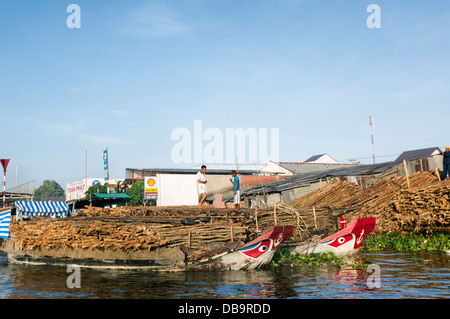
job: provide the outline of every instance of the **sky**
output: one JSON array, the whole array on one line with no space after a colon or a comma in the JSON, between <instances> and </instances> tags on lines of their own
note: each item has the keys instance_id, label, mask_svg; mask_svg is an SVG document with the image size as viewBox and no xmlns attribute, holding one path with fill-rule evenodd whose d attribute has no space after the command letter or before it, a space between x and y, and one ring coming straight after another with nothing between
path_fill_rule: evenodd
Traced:
<instances>
[{"instance_id":1,"label":"sky","mask_svg":"<svg viewBox=\"0 0 450 319\"><path fill-rule=\"evenodd\" d=\"M372 163L372 149L368 117L373 116L376 162L393 161L402 151L450 144L448 125L450 75L450 6L448 1L308 0L107 0L18 0L12 1L0 0L0 125L1 131L0 158L11 158L7 174L7 188L15 186L17 166L19 185L34 180L37 188L47 178L63 185L84 178L86 150L88 177L103 177L102 151L108 146L111 178L124 178L126 168L184 168L202 164L196 162L176 163L171 153L178 140L170 139L175 129L184 128L194 136L194 121L201 120L203 129L213 128L225 134L227 128L279 129L278 160L300 162L316 154L326 153L344 164L353 158L363 163ZM377 4L380 9L380 28L368 28L369 4ZM70 3L80 7L80 28L69 28L67 21L74 11L66 12ZM240 164L251 164L245 157Z\"/></svg>"}]
</instances>

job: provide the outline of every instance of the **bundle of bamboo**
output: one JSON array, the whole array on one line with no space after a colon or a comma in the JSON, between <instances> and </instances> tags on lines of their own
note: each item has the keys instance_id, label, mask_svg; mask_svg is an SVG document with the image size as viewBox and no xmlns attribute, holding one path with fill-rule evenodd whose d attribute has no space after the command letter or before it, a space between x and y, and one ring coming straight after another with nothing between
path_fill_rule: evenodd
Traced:
<instances>
[{"instance_id":1,"label":"bundle of bamboo","mask_svg":"<svg viewBox=\"0 0 450 319\"><path fill-rule=\"evenodd\" d=\"M20 243L22 249L45 248L98 248L116 250L147 250L157 247L169 247L178 246L199 247L207 243L223 241L243 241L247 239L247 228L238 223L221 222L211 223L201 223L189 226L179 226L171 224L160 224L140 222L135 222L88 220L80 220L76 218L55 221L43 218L39 218L32 221L13 223L10 229L16 241Z\"/></svg>"},{"instance_id":2,"label":"bundle of bamboo","mask_svg":"<svg viewBox=\"0 0 450 319\"><path fill-rule=\"evenodd\" d=\"M364 190L359 189L358 185L345 181L335 179L323 188L289 203L298 208L304 208L313 206L323 208L327 208L333 211L332 216L336 217L342 215L351 220L358 218L377 216L377 225L374 233L403 232L413 231L418 232L449 231L450 203L448 199L448 181L440 182L434 174L427 172L419 172L407 177L393 177L380 182Z\"/></svg>"}]
</instances>

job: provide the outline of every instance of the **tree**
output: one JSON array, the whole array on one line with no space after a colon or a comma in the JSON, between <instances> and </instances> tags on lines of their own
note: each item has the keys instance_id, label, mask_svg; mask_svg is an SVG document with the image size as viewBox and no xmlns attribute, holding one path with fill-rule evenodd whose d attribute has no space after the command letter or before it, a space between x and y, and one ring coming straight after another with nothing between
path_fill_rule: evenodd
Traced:
<instances>
[{"instance_id":1,"label":"tree","mask_svg":"<svg viewBox=\"0 0 450 319\"><path fill-rule=\"evenodd\" d=\"M144 181L136 181L136 182L132 184L131 188L126 189L126 194L132 197L132 199L128 202L128 206L140 206L144 204L143 200L144 190Z\"/></svg>"},{"instance_id":2,"label":"tree","mask_svg":"<svg viewBox=\"0 0 450 319\"><path fill-rule=\"evenodd\" d=\"M44 180L42 185L38 188L35 191L35 196L36 200L48 200L51 198L57 197L61 197L65 196L65 194L64 190L56 181Z\"/></svg>"},{"instance_id":3,"label":"tree","mask_svg":"<svg viewBox=\"0 0 450 319\"><path fill-rule=\"evenodd\" d=\"M86 192L87 197L88 196L91 195L95 193L101 193L106 194L107 192L107 183L104 183L104 185L99 184L101 183L97 183L92 186L90 186Z\"/></svg>"}]
</instances>

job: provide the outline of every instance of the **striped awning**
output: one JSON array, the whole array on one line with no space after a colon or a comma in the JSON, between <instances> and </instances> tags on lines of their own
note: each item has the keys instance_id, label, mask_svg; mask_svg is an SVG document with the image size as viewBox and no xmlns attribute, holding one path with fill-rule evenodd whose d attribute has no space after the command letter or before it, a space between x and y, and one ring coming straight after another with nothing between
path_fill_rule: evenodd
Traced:
<instances>
[{"instance_id":1,"label":"striped awning","mask_svg":"<svg viewBox=\"0 0 450 319\"><path fill-rule=\"evenodd\" d=\"M4 238L5 239L9 238L9 233L11 214L11 210L3 212L0 213L0 238Z\"/></svg>"},{"instance_id":2,"label":"striped awning","mask_svg":"<svg viewBox=\"0 0 450 319\"><path fill-rule=\"evenodd\" d=\"M21 214L25 216L54 216L58 217L67 216L69 210L68 206L65 202L59 201L16 201L15 204L16 207Z\"/></svg>"}]
</instances>

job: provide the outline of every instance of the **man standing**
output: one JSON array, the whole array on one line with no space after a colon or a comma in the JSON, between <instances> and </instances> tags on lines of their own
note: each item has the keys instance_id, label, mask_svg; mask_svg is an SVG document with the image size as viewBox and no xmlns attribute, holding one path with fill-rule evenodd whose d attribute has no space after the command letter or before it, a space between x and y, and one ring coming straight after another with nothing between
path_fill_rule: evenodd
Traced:
<instances>
[{"instance_id":1,"label":"man standing","mask_svg":"<svg viewBox=\"0 0 450 319\"><path fill-rule=\"evenodd\" d=\"M446 179L448 175L449 173L450 175L450 147L448 146L445 147L445 152L440 152L443 157L443 169L444 175L443 179Z\"/></svg>"},{"instance_id":2,"label":"man standing","mask_svg":"<svg viewBox=\"0 0 450 319\"><path fill-rule=\"evenodd\" d=\"M199 195L199 202L198 206L200 210L201 210L205 202L207 195L207 191L206 186L207 180L205 175L206 167L205 165L201 165L201 169L197 174L197 180Z\"/></svg>"},{"instance_id":3,"label":"man standing","mask_svg":"<svg viewBox=\"0 0 450 319\"><path fill-rule=\"evenodd\" d=\"M230 178L231 183L233 184L233 188L234 198L235 209L240 209L240 181L236 171L232 169L231 174L233 178Z\"/></svg>"}]
</instances>

